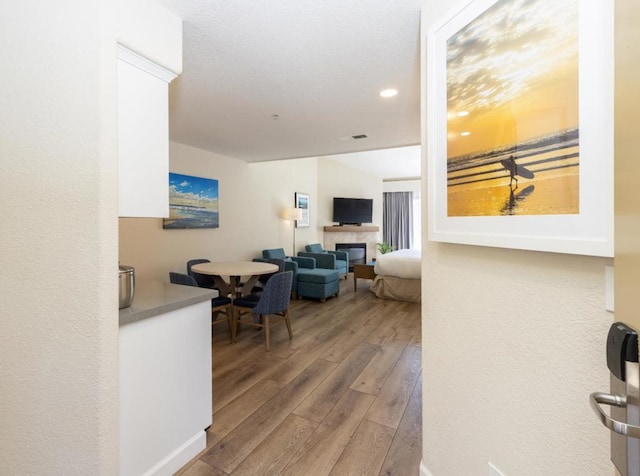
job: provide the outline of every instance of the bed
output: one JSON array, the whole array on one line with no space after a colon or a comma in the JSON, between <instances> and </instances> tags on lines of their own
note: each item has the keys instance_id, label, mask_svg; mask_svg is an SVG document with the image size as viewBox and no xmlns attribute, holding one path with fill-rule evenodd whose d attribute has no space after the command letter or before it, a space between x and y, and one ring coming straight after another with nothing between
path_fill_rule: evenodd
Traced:
<instances>
[{"instance_id":1,"label":"bed","mask_svg":"<svg viewBox=\"0 0 640 476\"><path fill-rule=\"evenodd\" d=\"M421 302L421 250L404 249L377 256L374 268L376 275L370 290L379 298L414 302L418 303Z\"/></svg>"}]
</instances>

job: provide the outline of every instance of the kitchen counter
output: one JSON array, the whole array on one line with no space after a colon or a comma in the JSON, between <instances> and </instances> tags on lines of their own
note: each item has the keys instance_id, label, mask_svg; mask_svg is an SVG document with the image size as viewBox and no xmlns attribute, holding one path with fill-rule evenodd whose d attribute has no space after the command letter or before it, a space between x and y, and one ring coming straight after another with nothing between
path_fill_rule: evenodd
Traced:
<instances>
[{"instance_id":1,"label":"kitchen counter","mask_svg":"<svg viewBox=\"0 0 640 476\"><path fill-rule=\"evenodd\" d=\"M140 282L136 287L132 306L120 310L119 344L120 476L173 475L206 447L206 429L212 422L211 323L211 299L217 295L216 290L159 282Z\"/></svg>"},{"instance_id":2,"label":"kitchen counter","mask_svg":"<svg viewBox=\"0 0 640 476\"><path fill-rule=\"evenodd\" d=\"M119 311L119 324L121 326L144 319L162 314L214 298L218 295L217 291L209 289L180 285L166 283L158 281L144 282L136 283L134 297L132 305Z\"/></svg>"}]
</instances>

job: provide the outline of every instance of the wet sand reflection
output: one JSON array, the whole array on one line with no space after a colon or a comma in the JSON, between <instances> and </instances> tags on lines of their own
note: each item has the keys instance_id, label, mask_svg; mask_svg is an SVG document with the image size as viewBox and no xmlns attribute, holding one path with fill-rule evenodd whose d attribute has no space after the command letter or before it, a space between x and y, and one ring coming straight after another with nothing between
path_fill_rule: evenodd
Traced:
<instances>
[{"instance_id":1,"label":"wet sand reflection","mask_svg":"<svg viewBox=\"0 0 640 476\"><path fill-rule=\"evenodd\" d=\"M538 139L531 144L523 144L498 151L493 151L448 159L447 188L447 216L476 216L574 214L579 213L579 159L577 130L570 133L564 132L551 138Z\"/></svg>"}]
</instances>

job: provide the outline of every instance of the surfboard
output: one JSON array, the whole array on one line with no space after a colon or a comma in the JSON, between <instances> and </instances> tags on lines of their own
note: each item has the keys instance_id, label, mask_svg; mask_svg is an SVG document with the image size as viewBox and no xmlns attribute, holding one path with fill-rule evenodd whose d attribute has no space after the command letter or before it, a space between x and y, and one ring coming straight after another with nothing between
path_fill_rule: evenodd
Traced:
<instances>
[{"instance_id":1,"label":"surfboard","mask_svg":"<svg viewBox=\"0 0 640 476\"><path fill-rule=\"evenodd\" d=\"M523 166L516 164L515 162L508 159L504 159L500 161L500 162L505 169L510 172L510 174L516 175L525 178L530 179L534 179L534 173L529 169Z\"/></svg>"}]
</instances>

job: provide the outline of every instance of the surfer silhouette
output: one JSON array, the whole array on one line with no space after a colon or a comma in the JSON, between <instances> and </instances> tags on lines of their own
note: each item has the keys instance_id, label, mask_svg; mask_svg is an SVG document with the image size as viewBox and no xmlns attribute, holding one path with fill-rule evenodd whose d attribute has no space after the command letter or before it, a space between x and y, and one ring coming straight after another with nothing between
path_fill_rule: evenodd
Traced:
<instances>
[{"instance_id":1,"label":"surfer silhouette","mask_svg":"<svg viewBox=\"0 0 640 476\"><path fill-rule=\"evenodd\" d=\"M515 188L518 189L518 176L525 178L532 179L534 176L533 172L525 167L516 164L515 159L512 154L509 158L501 160L500 162L505 169L509 172L510 176L510 181L509 185L511 188L514 180L515 182Z\"/></svg>"},{"instance_id":2,"label":"surfer silhouette","mask_svg":"<svg viewBox=\"0 0 640 476\"><path fill-rule=\"evenodd\" d=\"M518 186L518 180L516 174L517 166L514 158L512 154L507 160L507 164L506 166L503 160L503 166L505 166L509 172L510 174L510 188L514 179L516 183L516 189Z\"/></svg>"}]
</instances>

